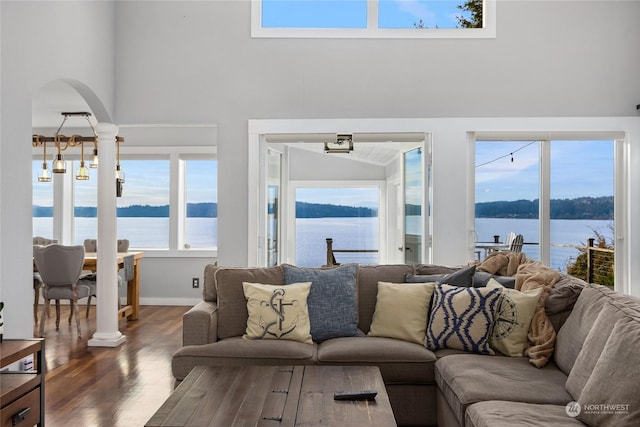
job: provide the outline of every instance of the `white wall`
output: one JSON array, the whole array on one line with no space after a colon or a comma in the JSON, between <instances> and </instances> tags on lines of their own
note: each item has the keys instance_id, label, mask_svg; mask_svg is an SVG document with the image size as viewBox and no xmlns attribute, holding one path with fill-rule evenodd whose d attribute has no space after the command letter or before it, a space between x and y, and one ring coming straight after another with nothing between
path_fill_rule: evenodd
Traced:
<instances>
[{"instance_id":1,"label":"white wall","mask_svg":"<svg viewBox=\"0 0 640 427\"><path fill-rule=\"evenodd\" d=\"M67 79L84 88L89 87L102 102L102 112L112 110L115 95L113 67L115 39L113 33L114 5L109 2L20 2L2 1L0 5L1 33L1 94L0 143L2 150L0 161L0 204L2 211L0 226L0 300L5 301L4 318L6 337L28 337L32 335L32 236L31 204L32 180L30 164L31 160L31 96L41 87L52 80Z\"/></svg>"},{"instance_id":2,"label":"white wall","mask_svg":"<svg viewBox=\"0 0 640 427\"><path fill-rule=\"evenodd\" d=\"M182 305L186 306L195 305L202 297L204 281L203 274L205 265L212 263L212 258L206 257L185 257L177 258L173 257L147 256L140 260L140 304L145 305ZM192 278L200 278L200 288L192 288ZM120 289L120 296L126 299L126 289Z\"/></svg>"}]
</instances>

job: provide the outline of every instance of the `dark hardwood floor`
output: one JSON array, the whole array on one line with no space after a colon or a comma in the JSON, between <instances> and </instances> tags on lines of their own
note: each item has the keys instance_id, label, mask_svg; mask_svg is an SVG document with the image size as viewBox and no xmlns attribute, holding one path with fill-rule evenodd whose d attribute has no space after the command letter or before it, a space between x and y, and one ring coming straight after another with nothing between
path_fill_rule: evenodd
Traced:
<instances>
[{"instance_id":1,"label":"dark hardwood floor","mask_svg":"<svg viewBox=\"0 0 640 427\"><path fill-rule=\"evenodd\" d=\"M45 325L45 355L46 363L45 402L45 422L48 427L88 427L92 426L119 427L143 426L161 405L173 390L174 381L171 372L171 356L182 344L182 316L190 307L142 306L138 321L119 320L119 329L128 340L117 348L88 347L87 342L95 331L95 308L92 307L89 319L84 318L84 305L80 305L82 337L78 338L74 319L70 326L67 321L69 311L68 306L62 306L60 329L55 331L55 308L51 308L51 316Z\"/></svg>"}]
</instances>

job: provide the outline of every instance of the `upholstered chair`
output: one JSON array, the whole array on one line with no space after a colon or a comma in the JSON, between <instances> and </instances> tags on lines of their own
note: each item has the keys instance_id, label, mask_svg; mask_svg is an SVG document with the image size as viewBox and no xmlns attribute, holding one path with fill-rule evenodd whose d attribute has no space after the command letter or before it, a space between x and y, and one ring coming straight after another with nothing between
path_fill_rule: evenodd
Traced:
<instances>
[{"instance_id":1,"label":"upholstered chair","mask_svg":"<svg viewBox=\"0 0 640 427\"><path fill-rule=\"evenodd\" d=\"M40 274L44 287L43 295L45 300L45 304L41 316L39 328L39 336L43 337L46 320L45 314L48 310L51 299L56 301L56 330L59 329L60 317L60 299L66 299L70 300L71 308L68 321L71 325L71 319L75 313L77 332L80 338L81 330L77 303L79 299L86 298L89 293L89 287L78 283L84 261L84 246L68 246L53 244L46 246L34 246L33 253L36 266Z\"/></svg>"},{"instance_id":2,"label":"upholstered chair","mask_svg":"<svg viewBox=\"0 0 640 427\"><path fill-rule=\"evenodd\" d=\"M34 303L33 311L34 317L34 322L37 326L38 320L38 309L40 294L40 290L43 286L42 279L41 281L40 275L37 271L33 271ZM45 246L51 244L58 243L58 239L50 239L39 236L35 236L33 239L33 246Z\"/></svg>"}]
</instances>

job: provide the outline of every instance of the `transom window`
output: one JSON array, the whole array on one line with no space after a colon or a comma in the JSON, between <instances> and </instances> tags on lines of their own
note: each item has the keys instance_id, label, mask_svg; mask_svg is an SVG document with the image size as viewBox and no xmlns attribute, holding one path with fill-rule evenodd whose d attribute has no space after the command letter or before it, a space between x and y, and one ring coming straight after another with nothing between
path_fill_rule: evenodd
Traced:
<instances>
[{"instance_id":1,"label":"transom window","mask_svg":"<svg viewBox=\"0 0 640 427\"><path fill-rule=\"evenodd\" d=\"M252 37L328 38L495 38L495 0L345 0L341 1L329 0L252 0Z\"/></svg>"}]
</instances>

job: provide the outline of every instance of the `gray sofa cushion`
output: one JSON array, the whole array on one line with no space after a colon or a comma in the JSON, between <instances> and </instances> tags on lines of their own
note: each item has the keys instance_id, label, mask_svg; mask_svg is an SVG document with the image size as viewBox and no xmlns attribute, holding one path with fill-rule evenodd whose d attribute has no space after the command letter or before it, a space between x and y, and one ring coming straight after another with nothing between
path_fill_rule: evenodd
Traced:
<instances>
[{"instance_id":1,"label":"gray sofa cushion","mask_svg":"<svg viewBox=\"0 0 640 427\"><path fill-rule=\"evenodd\" d=\"M215 274L218 269L218 267L212 264L207 264L204 269L203 285L203 289L202 293L204 302L205 301L213 302L217 301L217 292L216 287Z\"/></svg>"},{"instance_id":2,"label":"gray sofa cushion","mask_svg":"<svg viewBox=\"0 0 640 427\"><path fill-rule=\"evenodd\" d=\"M357 264L350 264L328 269L303 268L284 264L285 283L290 284L304 282L312 282L311 289L307 301L313 341L318 342L333 338L357 336L361 335L357 325L358 321L356 276Z\"/></svg>"},{"instance_id":3,"label":"gray sofa cushion","mask_svg":"<svg viewBox=\"0 0 640 427\"><path fill-rule=\"evenodd\" d=\"M509 357L468 354L466 355L450 355L438 360L435 365L435 379L438 386L460 424L464 425L465 412L468 406L477 402L493 400L504 400L514 402L521 402L564 405L573 399L565 389L566 375L551 362L542 368L537 368L530 364L527 357Z\"/></svg>"},{"instance_id":4,"label":"gray sofa cushion","mask_svg":"<svg viewBox=\"0 0 640 427\"><path fill-rule=\"evenodd\" d=\"M494 275L490 273L482 271L476 270L473 276L473 287L483 287L487 286L488 282L492 278L506 288L515 289L515 276L504 276Z\"/></svg>"},{"instance_id":5,"label":"gray sofa cushion","mask_svg":"<svg viewBox=\"0 0 640 427\"><path fill-rule=\"evenodd\" d=\"M358 291L359 315L358 328L366 334L369 332L371 323L375 309L377 298L378 281L394 283L403 283L407 274L413 273L413 267L406 265L377 265L375 266L359 266L357 274Z\"/></svg>"},{"instance_id":6,"label":"gray sofa cushion","mask_svg":"<svg viewBox=\"0 0 640 427\"><path fill-rule=\"evenodd\" d=\"M582 390L592 374L594 368L617 321L625 317L624 313L611 304L606 304L601 310L596 319L590 332L589 332L570 372L567 379L566 388L576 401L580 398Z\"/></svg>"},{"instance_id":7,"label":"gray sofa cushion","mask_svg":"<svg viewBox=\"0 0 640 427\"><path fill-rule=\"evenodd\" d=\"M461 267L451 267L439 265L431 264L420 264L415 267L415 274L420 275L443 274L449 274L459 270Z\"/></svg>"},{"instance_id":8,"label":"gray sofa cushion","mask_svg":"<svg viewBox=\"0 0 640 427\"><path fill-rule=\"evenodd\" d=\"M562 327L557 333L554 357L556 363L561 370L567 374L570 372L587 336L593 325L600 311L610 298L605 297L615 292L603 286L597 285L587 285L580 294L571 313Z\"/></svg>"},{"instance_id":9,"label":"gray sofa cushion","mask_svg":"<svg viewBox=\"0 0 640 427\"><path fill-rule=\"evenodd\" d=\"M591 375L583 389L578 402L581 407L581 411L577 418L582 421L592 426L637 427L640 422L640 393L638 393L638 380L640 373L640 318L625 317L616 323L596 364Z\"/></svg>"},{"instance_id":10,"label":"gray sofa cushion","mask_svg":"<svg viewBox=\"0 0 640 427\"><path fill-rule=\"evenodd\" d=\"M317 364L317 344L306 344L294 341L276 340L246 340L240 337L232 337L210 344L181 347L172 357L172 371L175 378L179 381L183 380L194 366L227 366L250 365L294 365Z\"/></svg>"},{"instance_id":11,"label":"gray sofa cushion","mask_svg":"<svg viewBox=\"0 0 640 427\"><path fill-rule=\"evenodd\" d=\"M258 283L276 285L282 285L285 283L284 272L281 266L276 267L260 268L219 268L215 275L215 279L217 288L218 310L218 339L241 336L245 333L248 315L246 301L243 290L243 282Z\"/></svg>"},{"instance_id":12,"label":"gray sofa cushion","mask_svg":"<svg viewBox=\"0 0 640 427\"><path fill-rule=\"evenodd\" d=\"M550 291L545 301L545 311L554 328L557 333L565 323L573 308L581 292L588 284L582 280L575 277L563 274L561 278Z\"/></svg>"},{"instance_id":13,"label":"gray sofa cushion","mask_svg":"<svg viewBox=\"0 0 640 427\"><path fill-rule=\"evenodd\" d=\"M559 427L572 427L585 426L582 423L574 418L567 416L564 405L534 404L518 402L504 401L486 401L476 403L470 406L467 410L465 418L465 427L511 427L519 425L526 426L535 426L544 427L548 426Z\"/></svg>"},{"instance_id":14,"label":"gray sofa cushion","mask_svg":"<svg viewBox=\"0 0 640 427\"><path fill-rule=\"evenodd\" d=\"M474 282L474 275L476 268L475 264L468 267L462 268L452 273L444 274L417 275L411 274L407 275L405 279L406 283L421 283L434 282L446 284L453 286L464 287L472 287Z\"/></svg>"},{"instance_id":15,"label":"gray sofa cushion","mask_svg":"<svg viewBox=\"0 0 640 427\"><path fill-rule=\"evenodd\" d=\"M318 363L323 364L348 365L374 365L379 367L386 384L434 384L433 365L436 360L435 354L421 345L391 338L375 337L351 337L349 338L338 338L325 341L318 345Z\"/></svg>"}]
</instances>

